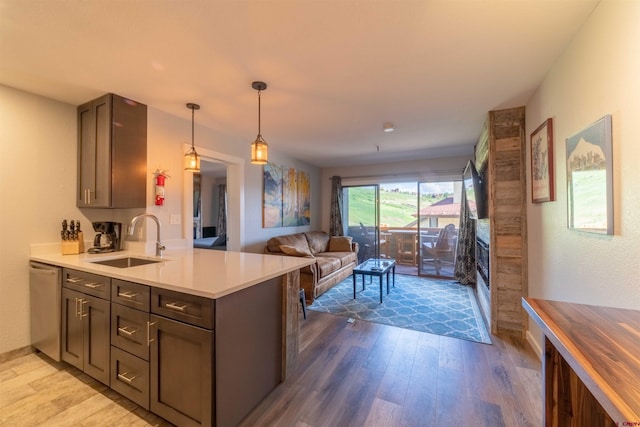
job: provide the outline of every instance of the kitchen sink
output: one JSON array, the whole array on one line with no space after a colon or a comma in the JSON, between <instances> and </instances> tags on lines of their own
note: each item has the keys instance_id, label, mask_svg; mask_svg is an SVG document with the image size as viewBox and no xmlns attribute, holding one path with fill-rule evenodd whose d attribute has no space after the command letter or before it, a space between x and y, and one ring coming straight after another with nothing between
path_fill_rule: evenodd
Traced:
<instances>
[{"instance_id":1,"label":"kitchen sink","mask_svg":"<svg viewBox=\"0 0 640 427\"><path fill-rule=\"evenodd\" d=\"M149 264L161 262L160 260L147 259L143 258L129 257L123 257L119 258L115 258L106 260L98 261L91 261L92 263L114 267L121 268L125 268L144 265Z\"/></svg>"}]
</instances>

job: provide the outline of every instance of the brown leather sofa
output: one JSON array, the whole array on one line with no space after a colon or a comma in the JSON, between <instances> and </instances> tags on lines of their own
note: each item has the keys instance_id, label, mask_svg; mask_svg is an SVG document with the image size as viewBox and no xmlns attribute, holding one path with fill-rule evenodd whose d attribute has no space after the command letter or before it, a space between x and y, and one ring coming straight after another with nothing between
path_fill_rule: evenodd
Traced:
<instances>
[{"instance_id":1,"label":"brown leather sofa","mask_svg":"<svg viewBox=\"0 0 640 427\"><path fill-rule=\"evenodd\" d=\"M311 231L273 237L268 240L265 250L266 254L306 257L314 258L316 262L300 270L300 285L304 290L307 303L312 303L314 299L352 274L352 270L357 264L358 244L351 241L351 237L333 237L322 231Z\"/></svg>"}]
</instances>

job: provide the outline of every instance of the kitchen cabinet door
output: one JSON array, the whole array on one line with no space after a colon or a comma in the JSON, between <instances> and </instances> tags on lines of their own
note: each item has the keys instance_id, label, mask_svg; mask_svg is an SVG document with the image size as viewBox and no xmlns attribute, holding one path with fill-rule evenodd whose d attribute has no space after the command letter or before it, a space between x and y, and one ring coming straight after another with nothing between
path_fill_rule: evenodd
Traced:
<instances>
[{"instance_id":1,"label":"kitchen cabinet door","mask_svg":"<svg viewBox=\"0 0 640 427\"><path fill-rule=\"evenodd\" d=\"M104 384L109 385L110 351L110 302L69 289L63 288L62 293L62 360L76 367Z\"/></svg>"},{"instance_id":2,"label":"kitchen cabinet door","mask_svg":"<svg viewBox=\"0 0 640 427\"><path fill-rule=\"evenodd\" d=\"M137 208L146 206L146 180L147 106L111 93L78 107L78 172L77 207L108 208Z\"/></svg>"},{"instance_id":3,"label":"kitchen cabinet door","mask_svg":"<svg viewBox=\"0 0 640 427\"><path fill-rule=\"evenodd\" d=\"M78 207L108 207L110 203L111 184L109 175L110 147L111 95L105 95L95 100L78 107L78 193Z\"/></svg>"},{"instance_id":4,"label":"kitchen cabinet door","mask_svg":"<svg viewBox=\"0 0 640 427\"><path fill-rule=\"evenodd\" d=\"M82 303L81 312L84 323L84 372L103 383L109 386L110 374L110 302L92 296L86 295Z\"/></svg>"},{"instance_id":5,"label":"kitchen cabinet door","mask_svg":"<svg viewBox=\"0 0 640 427\"><path fill-rule=\"evenodd\" d=\"M150 411L177 425L184 426L213 426L214 412L213 336L214 331L205 329L151 314L151 325L150 374Z\"/></svg>"},{"instance_id":6,"label":"kitchen cabinet door","mask_svg":"<svg viewBox=\"0 0 640 427\"><path fill-rule=\"evenodd\" d=\"M62 348L62 360L81 370L83 369L84 340L83 325L82 319L80 316L80 301L83 295L82 293L64 288L62 290L62 332L61 336Z\"/></svg>"}]
</instances>

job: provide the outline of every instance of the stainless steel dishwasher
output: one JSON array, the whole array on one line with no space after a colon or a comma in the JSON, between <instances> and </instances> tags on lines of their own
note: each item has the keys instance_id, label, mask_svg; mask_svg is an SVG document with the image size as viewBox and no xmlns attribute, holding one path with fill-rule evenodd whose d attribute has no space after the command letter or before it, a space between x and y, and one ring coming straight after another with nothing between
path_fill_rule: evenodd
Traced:
<instances>
[{"instance_id":1,"label":"stainless steel dishwasher","mask_svg":"<svg viewBox=\"0 0 640 427\"><path fill-rule=\"evenodd\" d=\"M30 319L31 345L56 361L61 361L61 344L60 340L61 334L61 268L31 261L29 266L30 274Z\"/></svg>"}]
</instances>

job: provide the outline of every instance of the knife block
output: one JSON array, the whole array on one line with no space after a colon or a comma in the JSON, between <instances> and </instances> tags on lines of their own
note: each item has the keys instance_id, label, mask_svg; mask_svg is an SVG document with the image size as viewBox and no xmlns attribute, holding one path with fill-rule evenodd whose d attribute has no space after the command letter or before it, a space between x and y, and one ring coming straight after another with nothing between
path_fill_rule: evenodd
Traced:
<instances>
[{"instance_id":1,"label":"knife block","mask_svg":"<svg viewBox=\"0 0 640 427\"><path fill-rule=\"evenodd\" d=\"M84 252L84 245L83 232L78 232L78 240L72 241L61 241L61 247L62 255L75 254L79 254Z\"/></svg>"}]
</instances>

